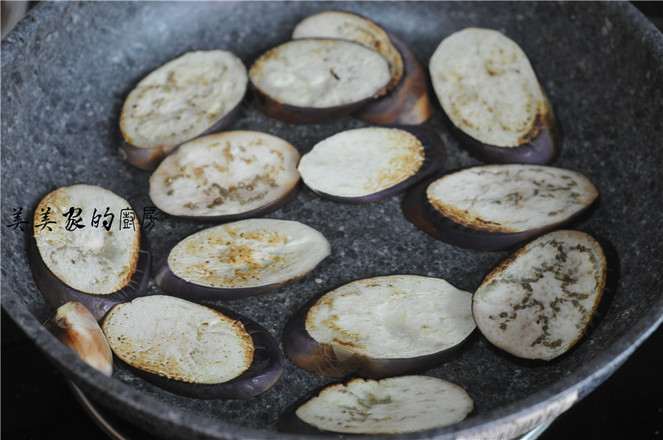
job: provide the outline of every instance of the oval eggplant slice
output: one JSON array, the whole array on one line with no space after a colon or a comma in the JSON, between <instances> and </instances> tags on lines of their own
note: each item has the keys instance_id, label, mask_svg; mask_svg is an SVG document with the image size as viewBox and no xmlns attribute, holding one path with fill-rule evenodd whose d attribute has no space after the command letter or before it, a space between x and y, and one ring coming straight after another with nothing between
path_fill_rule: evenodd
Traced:
<instances>
[{"instance_id":1,"label":"oval eggplant slice","mask_svg":"<svg viewBox=\"0 0 663 440\"><path fill-rule=\"evenodd\" d=\"M147 380L168 391L186 396L207 399L245 399L253 397L271 388L279 379L283 371L283 359L277 343L267 330L255 322L229 310L218 307L213 308L166 295L153 295L115 306L103 321L103 328L111 348L116 356Z\"/></svg>"},{"instance_id":2,"label":"oval eggplant slice","mask_svg":"<svg viewBox=\"0 0 663 440\"><path fill-rule=\"evenodd\" d=\"M454 245L479 250L504 250L568 222L589 207L598 196L598 191L586 177L578 172L548 166L520 164L478 166L448 173L423 183L407 195L403 202L403 211L407 219L423 230L436 238Z\"/></svg>"},{"instance_id":3,"label":"oval eggplant slice","mask_svg":"<svg viewBox=\"0 0 663 440\"><path fill-rule=\"evenodd\" d=\"M341 202L356 203L371 203L395 195L441 168L446 156L446 150L440 138L434 131L420 127L403 127L370 127L348 130L334 135L316 144L311 151L301 158L298 169L305 184L320 196Z\"/></svg>"},{"instance_id":4,"label":"oval eggplant slice","mask_svg":"<svg viewBox=\"0 0 663 440\"><path fill-rule=\"evenodd\" d=\"M173 247L157 264L155 281L163 290L173 295L195 300L202 299L233 299L268 292L305 275L330 254L330 245L323 235L314 229L296 221L269 219L247 219L206 229L189 236Z\"/></svg>"},{"instance_id":5,"label":"oval eggplant slice","mask_svg":"<svg viewBox=\"0 0 663 440\"><path fill-rule=\"evenodd\" d=\"M160 210L174 216L213 221L226 221L262 215L277 209L289 201L296 195L299 179L297 168L299 154L295 147L279 137L255 131L230 131L199 138L181 145L178 149L161 162L150 178L149 194L152 201Z\"/></svg>"},{"instance_id":6,"label":"oval eggplant slice","mask_svg":"<svg viewBox=\"0 0 663 440\"><path fill-rule=\"evenodd\" d=\"M55 315L46 325L50 332L66 345L76 352L86 363L106 375L111 377L113 368L113 357L106 338L94 316L85 306L78 302L71 301L58 308Z\"/></svg>"},{"instance_id":7,"label":"oval eggplant slice","mask_svg":"<svg viewBox=\"0 0 663 440\"><path fill-rule=\"evenodd\" d=\"M41 200L34 213L33 233L28 250L30 265L36 284L51 305L57 308L71 301L81 302L99 321L114 304L128 301L144 294L149 281L150 255L146 238L140 232L140 224L128 202L110 191L95 185L79 184L56 189Z\"/></svg>"},{"instance_id":8,"label":"oval eggplant slice","mask_svg":"<svg viewBox=\"0 0 663 440\"><path fill-rule=\"evenodd\" d=\"M405 376L387 378L377 381L358 378L345 383L333 384L322 389L318 394L301 404L296 404L289 408L281 415L278 425L278 431L308 435L314 435L338 433L349 434L394 434L414 432L444 427L460 422L474 409L474 401L463 388L450 382L433 377L418 375Z\"/></svg>"},{"instance_id":9,"label":"oval eggplant slice","mask_svg":"<svg viewBox=\"0 0 663 440\"><path fill-rule=\"evenodd\" d=\"M377 124L396 124L415 125L425 122L435 111L428 95L428 79L426 71L409 47L388 30L368 19L357 14L344 11L325 11L306 18L297 25L293 32L293 39L310 38L332 38L353 41L368 47L382 54L389 63L391 74L391 80L387 87L387 94L367 103L352 115L366 122Z\"/></svg>"},{"instance_id":10,"label":"oval eggplant slice","mask_svg":"<svg viewBox=\"0 0 663 440\"><path fill-rule=\"evenodd\" d=\"M369 101L383 94L391 78L389 63L382 55L362 45L349 41L333 39L300 39L287 42L270 50L258 58L249 70L250 87L252 88L255 106L269 116L286 122L301 123L314 123L332 120L351 113Z\"/></svg>"},{"instance_id":11,"label":"oval eggplant slice","mask_svg":"<svg viewBox=\"0 0 663 440\"><path fill-rule=\"evenodd\" d=\"M431 57L429 67L432 83L440 103L461 141L474 156L487 163L523 163L544 164L551 163L557 156L561 148L561 134L550 104L525 53L514 41L497 31L487 29L469 28L453 34L442 41Z\"/></svg>"},{"instance_id":12,"label":"oval eggplant slice","mask_svg":"<svg viewBox=\"0 0 663 440\"><path fill-rule=\"evenodd\" d=\"M436 366L473 333L475 326L471 313L471 293L457 289L442 279L411 275L395 275L353 281L308 303L291 318L284 329L283 342L286 355L298 366L330 377L345 377L353 373L364 377L379 378L422 370Z\"/></svg>"},{"instance_id":13,"label":"oval eggplant slice","mask_svg":"<svg viewBox=\"0 0 663 440\"><path fill-rule=\"evenodd\" d=\"M171 151L178 145L202 135L223 129L233 121L247 88L248 80L247 70L242 61L231 52L216 50L189 52L163 65L143 78L126 98L120 117L120 127L124 140L120 148L121 153L129 163L143 169L152 170Z\"/></svg>"},{"instance_id":14,"label":"oval eggplant slice","mask_svg":"<svg viewBox=\"0 0 663 440\"><path fill-rule=\"evenodd\" d=\"M480 331L492 344L509 353L522 358L552 360L569 350L583 335L601 298L606 283L606 259L600 244L590 235L578 231L560 230L543 235L517 251L489 274L476 291L473 298L473 314Z\"/></svg>"}]
</instances>

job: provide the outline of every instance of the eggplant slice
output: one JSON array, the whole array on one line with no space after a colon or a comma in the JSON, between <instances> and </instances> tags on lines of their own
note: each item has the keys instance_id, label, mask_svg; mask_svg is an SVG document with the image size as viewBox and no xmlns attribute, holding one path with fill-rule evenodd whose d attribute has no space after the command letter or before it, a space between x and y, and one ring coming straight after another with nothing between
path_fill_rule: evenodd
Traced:
<instances>
[{"instance_id":1,"label":"eggplant slice","mask_svg":"<svg viewBox=\"0 0 663 440\"><path fill-rule=\"evenodd\" d=\"M416 226L438 239L457 246L480 250L504 250L567 223L589 207L598 198L598 190L582 173L549 166L521 164L503 164L478 166L449 172L418 185L404 198L402 207L405 217Z\"/></svg>"},{"instance_id":2,"label":"eggplant slice","mask_svg":"<svg viewBox=\"0 0 663 440\"><path fill-rule=\"evenodd\" d=\"M323 235L314 229L297 221L269 219L247 219L206 229L186 237L165 254L157 265L155 281L164 291L176 296L194 300L207 299L233 299L268 292L303 276L313 269L330 254L330 245Z\"/></svg>"},{"instance_id":3,"label":"eggplant slice","mask_svg":"<svg viewBox=\"0 0 663 440\"><path fill-rule=\"evenodd\" d=\"M601 299L606 282L606 258L600 245L594 238L583 232L568 230L558 230L542 236L517 251L489 274L476 291L473 298L473 314L479 330L492 344L505 351L521 358L551 360L565 353L582 337Z\"/></svg>"},{"instance_id":4,"label":"eggplant slice","mask_svg":"<svg viewBox=\"0 0 663 440\"><path fill-rule=\"evenodd\" d=\"M305 402L292 405L279 418L278 431L307 435L331 435L335 433L350 434L376 434L380 435L409 433L448 426L462 421L474 408L474 401L462 387L439 378L417 375L386 378L378 381L358 378L342 383L327 386Z\"/></svg>"},{"instance_id":5,"label":"eggplant slice","mask_svg":"<svg viewBox=\"0 0 663 440\"><path fill-rule=\"evenodd\" d=\"M298 366L322 375L341 378L354 374L364 377L379 378L424 370L435 366L454 353L456 348L469 337L475 327L471 312L472 293L457 289L442 279L411 275L395 275L357 280L325 294L302 307L287 323L283 335L283 344L286 355Z\"/></svg>"},{"instance_id":6,"label":"eggplant slice","mask_svg":"<svg viewBox=\"0 0 663 440\"><path fill-rule=\"evenodd\" d=\"M312 123L328 121L351 113L370 101L384 94L391 79L391 74L388 61L379 53L360 44L340 39L300 39L283 43L260 56L249 69L249 76L254 106L269 116L286 122L299 123Z\"/></svg>"},{"instance_id":7,"label":"eggplant slice","mask_svg":"<svg viewBox=\"0 0 663 440\"><path fill-rule=\"evenodd\" d=\"M387 125L393 124L406 125L417 125L426 121L435 111L429 97L427 72L407 45L388 30L360 15L344 11L326 11L306 17L293 30L293 39L310 38L332 38L353 41L370 48L382 54L389 63L391 74L391 80L387 87L386 94L366 104L352 114L367 123Z\"/></svg>"},{"instance_id":8,"label":"eggplant slice","mask_svg":"<svg viewBox=\"0 0 663 440\"><path fill-rule=\"evenodd\" d=\"M107 376L111 376L113 369L113 358L111 349L101 328L92 313L80 302L71 301L58 308L55 315L46 325L50 332L66 345L76 352L85 362Z\"/></svg>"},{"instance_id":9,"label":"eggplant slice","mask_svg":"<svg viewBox=\"0 0 663 440\"><path fill-rule=\"evenodd\" d=\"M561 148L561 132L551 106L525 53L514 41L497 31L487 29L467 28L444 39L438 46L430 59L429 68L433 86L442 107L460 141L475 157L487 163L517 163L550 164L557 156Z\"/></svg>"},{"instance_id":10,"label":"eggplant slice","mask_svg":"<svg viewBox=\"0 0 663 440\"><path fill-rule=\"evenodd\" d=\"M301 158L298 169L306 186L319 195L339 202L358 203L371 203L398 194L414 184L441 169L446 157L446 150L441 139L434 131L421 127L368 127L349 130L334 135L316 144L311 151Z\"/></svg>"},{"instance_id":11,"label":"eggplant slice","mask_svg":"<svg viewBox=\"0 0 663 440\"><path fill-rule=\"evenodd\" d=\"M80 184L61 188L50 193L41 200L34 213L33 234L28 247L29 260L35 282L48 302L56 309L70 301L81 302L98 321L116 304L128 301L144 294L149 281L150 257L146 236L142 235L137 217L127 201L110 191L95 185Z\"/></svg>"},{"instance_id":12,"label":"eggplant slice","mask_svg":"<svg viewBox=\"0 0 663 440\"><path fill-rule=\"evenodd\" d=\"M115 355L142 377L160 387L174 393L202 399L248 399L268 390L278 381L283 371L283 358L277 343L265 328L248 318L221 307L209 307L166 295L153 295L119 305L112 309L103 322L103 329Z\"/></svg>"},{"instance_id":13,"label":"eggplant slice","mask_svg":"<svg viewBox=\"0 0 663 440\"><path fill-rule=\"evenodd\" d=\"M120 118L120 127L124 140L120 148L121 153L129 163L142 169L151 170L178 145L202 135L221 130L232 123L247 90L248 78L247 70L242 61L231 52L219 50L189 52L163 65L143 78L125 99Z\"/></svg>"},{"instance_id":14,"label":"eggplant slice","mask_svg":"<svg viewBox=\"0 0 663 440\"><path fill-rule=\"evenodd\" d=\"M265 133L254 131L229 131L216 134L204 136L184 144L160 163L150 178L149 195L154 204L162 211L170 215L198 220L215 221L228 221L262 215L276 210L291 200L296 194L300 177L297 168L299 153L295 147L281 138Z\"/></svg>"}]
</instances>

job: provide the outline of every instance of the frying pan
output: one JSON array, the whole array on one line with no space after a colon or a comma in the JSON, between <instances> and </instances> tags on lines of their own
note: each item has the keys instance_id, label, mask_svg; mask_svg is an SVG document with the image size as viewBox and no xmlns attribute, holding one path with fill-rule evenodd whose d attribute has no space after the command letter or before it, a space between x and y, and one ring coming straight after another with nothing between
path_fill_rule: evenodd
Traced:
<instances>
[{"instance_id":1,"label":"frying pan","mask_svg":"<svg viewBox=\"0 0 663 440\"><path fill-rule=\"evenodd\" d=\"M402 38L425 64L441 39L469 25L498 29L519 43L528 55L555 108L564 132L563 150L554 165L581 171L595 183L601 194L596 208L570 226L605 239L617 256L612 268L614 283L589 334L568 354L550 363L523 362L501 354L477 334L458 356L425 373L463 385L476 402L476 412L455 426L393 438L514 437L558 415L607 379L663 320L663 248L661 244L663 188L663 37L635 8L626 3L577 3L297 2L129 3L125 2L57 3L45 2L35 6L2 43L2 306L43 352L84 393L107 408L163 438L292 438L274 431L278 413L307 392L331 381L287 363L282 379L269 391L249 401L207 401L177 396L158 389L119 367L110 379L88 367L46 331L42 324L54 313L35 286L27 264L24 233L6 226L20 209L25 220L41 197L57 187L83 182L101 185L127 198L138 213L152 205L147 195L148 172L132 168L120 159L118 117L125 96L146 73L186 51L221 48L235 52L247 64L270 47L287 40L294 25L305 16L321 10L342 9L359 13L384 25ZM438 276L465 290L473 291L492 266L508 253L469 251L438 242L410 225L400 211L400 196L369 205L346 205L321 199L304 188L295 200L268 217L299 220L321 231L331 242L333 254L305 278L268 294L223 303L269 328L278 340L287 317L313 296L358 278L399 273ZM293 125L270 119L245 106L233 128L261 130L284 138L306 153L317 141L342 130L366 125L351 117L316 125ZM155 258L185 236L206 226L158 214L154 227L147 233ZM447 169L478 164L452 137L439 112L425 124L439 132L448 149Z\"/></svg>"}]
</instances>

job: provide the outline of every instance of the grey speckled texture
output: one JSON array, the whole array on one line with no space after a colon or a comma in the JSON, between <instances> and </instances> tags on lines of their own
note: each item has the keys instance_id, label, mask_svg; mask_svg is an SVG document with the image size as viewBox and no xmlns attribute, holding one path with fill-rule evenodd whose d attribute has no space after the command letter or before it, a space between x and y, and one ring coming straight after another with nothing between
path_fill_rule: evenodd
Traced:
<instances>
[{"instance_id":1,"label":"grey speckled texture","mask_svg":"<svg viewBox=\"0 0 663 440\"><path fill-rule=\"evenodd\" d=\"M663 186L663 36L628 3L360 3L126 3L98 2L94 3L41 3L2 43L2 305L54 363L92 397L164 437L209 438L236 437L279 438L273 427L279 411L304 393L328 381L287 363L283 379L269 392L249 401L201 401L168 394L119 369L111 380L91 370L54 340L40 325L53 313L35 286L26 264L25 236L7 227L13 208L23 207L26 215L44 194L60 186L81 182L100 184L129 199L138 212L151 204L146 193L149 174L126 165L117 154L119 110L128 91L148 72L187 50L220 48L236 52L248 65L259 53L287 39L293 24L311 12L339 7L364 14L387 26L409 44L425 64L441 39L468 25L498 29L517 41L529 56L557 112L565 137L562 153L555 165L584 172L602 193L597 208L572 226L611 241L620 257L619 278L614 296L592 332L570 354L550 363L526 363L500 354L477 334L460 355L428 373L462 384L476 401L476 412L455 427L403 437L411 438L448 437L501 425L577 389L581 397L605 379L660 322L663 311L663 249L661 245ZM269 217L300 220L321 231L332 242L333 254L305 278L265 295L226 303L263 324L278 338L287 317L312 296L355 279L375 275L411 273L443 277L461 289L474 290L490 267L507 254L462 250L437 242L406 222L400 211L400 196L364 207L323 201L304 188L295 200ZM349 117L324 125L298 126L277 122L244 107L239 121L232 128L255 129L281 136L305 152L319 139L341 130L365 125ZM205 226L160 215L149 236L155 258L186 235ZM438 113L427 124L437 130L448 145L447 169L477 163L458 147Z\"/></svg>"}]
</instances>

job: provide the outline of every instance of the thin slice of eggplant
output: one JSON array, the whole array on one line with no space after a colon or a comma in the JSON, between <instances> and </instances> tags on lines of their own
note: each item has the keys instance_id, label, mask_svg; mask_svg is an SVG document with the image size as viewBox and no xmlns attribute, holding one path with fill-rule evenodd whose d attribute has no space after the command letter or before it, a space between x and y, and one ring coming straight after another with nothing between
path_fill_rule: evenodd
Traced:
<instances>
[{"instance_id":1,"label":"thin slice of eggplant","mask_svg":"<svg viewBox=\"0 0 663 440\"><path fill-rule=\"evenodd\" d=\"M588 178L578 172L549 166L521 164L504 164L479 166L446 173L424 182L413 189L405 198L402 205L404 214L413 224L438 239L460 247L482 250L504 250L567 223L589 207L598 198L598 191Z\"/></svg>"},{"instance_id":2,"label":"thin slice of eggplant","mask_svg":"<svg viewBox=\"0 0 663 440\"><path fill-rule=\"evenodd\" d=\"M279 418L278 431L306 435L361 434L371 434L380 435L409 433L452 425L465 419L474 409L474 401L463 388L453 383L434 377L418 375L386 378L378 381L358 378L342 383L327 386L303 403L297 403L288 408Z\"/></svg>"},{"instance_id":3,"label":"thin slice of eggplant","mask_svg":"<svg viewBox=\"0 0 663 440\"><path fill-rule=\"evenodd\" d=\"M183 145L161 162L150 178L149 195L155 206L165 213L175 216L215 222L237 220L266 214L279 208L295 196L298 188L299 176L297 165L300 156L296 148L285 140L269 134L255 131L229 131L198 138Z\"/></svg>"},{"instance_id":4,"label":"thin slice of eggplant","mask_svg":"<svg viewBox=\"0 0 663 440\"><path fill-rule=\"evenodd\" d=\"M120 127L124 140L119 151L129 163L142 169L151 170L178 145L202 135L221 130L231 124L237 115L237 111L246 92L248 81L247 70L242 61L231 52L220 50L188 52L156 69L141 80L126 98L120 117Z\"/></svg>"},{"instance_id":5,"label":"thin slice of eggplant","mask_svg":"<svg viewBox=\"0 0 663 440\"><path fill-rule=\"evenodd\" d=\"M82 303L71 301L58 308L55 315L46 325L50 332L66 345L76 352L86 363L106 375L111 377L113 369L113 356L105 336L93 314Z\"/></svg>"},{"instance_id":6,"label":"thin slice of eggplant","mask_svg":"<svg viewBox=\"0 0 663 440\"><path fill-rule=\"evenodd\" d=\"M250 87L252 91L254 106L269 116L286 122L299 123L314 123L328 121L351 113L369 101L385 93L387 86L392 79L388 61L379 53L360 44L340 39L300 39L283 43L260 56L249 69Z\"/></svg>"},{"instance_id":7,"label":"thin slice of eggplant","mask_svg":"<svg viewBox=\"0 0 663 440\"><path fill-rule=\"evenodd\" d=\"M166 295L153 295L115 306L103 321L103 330L115 355L135 372L157 386L174 393L202 399L248 399L266 391L278 381L283 371L283 357L276 342L266 329L252 320L222 307L209 307Z\"/></svg>"},{"instance_id":8,"label":"thin slice of eggplant","mask_svg":"<svg viewBox=\"0 0 663 440\"><path fill-rule=\"evenodd\" d=\"M474 318L480 331L492 344L509 353L521 358L551 360L567 352L583 336L601 299L606 282L606 258L600 244L591 236L583 232L568 230L559 230L544 235L522 247L490 273L475 292L472 306Z\"/></svg>"},{"instance_id":9,"label":"thin slice of eggplant","mask_svg":"<svg viewBox=\"0 0 663 440\"><path fill-rule=\"evenodd\" d=\"M298 23L293 32L293 39L308 38L335 38L353 41L368 47L382 54L389 63L391 74L391 80L387 87L387 94L367 103L352 115L366 122L385 125L389 124L416 125L425 122L435 111L429 98L427 73L417 58L408 46L387 29L360 15L345 11L325 11L310 16Z\"/></svg>"},{"instance_id":10,"label":"thin slice of eggplant","mask_svg":"<svg viewBox=\"0 0 663 440\"><path fill-rule=\"evenodd\" d=\"M183 239L161 258L156 268L155 281L164 291L176 296L194 300L207 299L233 299L268 292L303 276L312 270L330 254L330 245L323 235L314 229L297 221L269 219L247 219L202 230Z\"/></svg>"},{"instance_id":11,"label":"thin slice of eggplant","mask_svg":"<svg viewBox=\"0 0 663 440\"><path fill-rule=\"evenodd\" d=\"M434 90L443 109L460 141L475 157L487 163L519 163L548 164L554 161L561 149L561 131L551 106L524 51L512 40L494 29L467 28L451 35L441 42L430 59L429 69Z\"/></svg>"},{"instance_id":12,"label":"thin slice of eggplant","mask_svg":"<svg viewBox=\"0 0 663 440\"><path fill-rule=\"evenodd\" d=\"M110 191L95 185L79 184L57 189L43 198L34 212L33 233L28 248L28 255L34 279L45 298L55 309L71 301L81 302L98 321L116 304L128 301L144 294L148 283L151 258L146 237L141 233L138 219L127 201Z\"/></svg>"},{"instance_id":13,"label":"thin slice of eggplant","mask_svg":"<svg viewBox=\"0 0 663 440\"><path fill-rule=\"evenodd\" d=\"M310 189L322 197L341 202L354 203L366 203L375 202L402 192L419 181L440 170L446 157L446 150L440 137L432 130L422 127L398 126L400 127L369 127L354 129L338 133L317 143L310 152L302 156L298 168L304 182Z\"/></svg>"},{"instance_id":14,"label":"thin slice of eggplant","mask_svg":"<svg viewBox=\"0 0 663 440\"><path fill-rule=\"evenodd\" d=\"M472 293L457 289L442 279L411 275L395 275L357 280L314 299L301 308L286 324L282 341L286 355L298 366L322 375L341 378L354 374L364 377L379 378L425 370L438 364L448 357L469 337L475 327L471 312Z\"/></svg>"}]
</instances>

